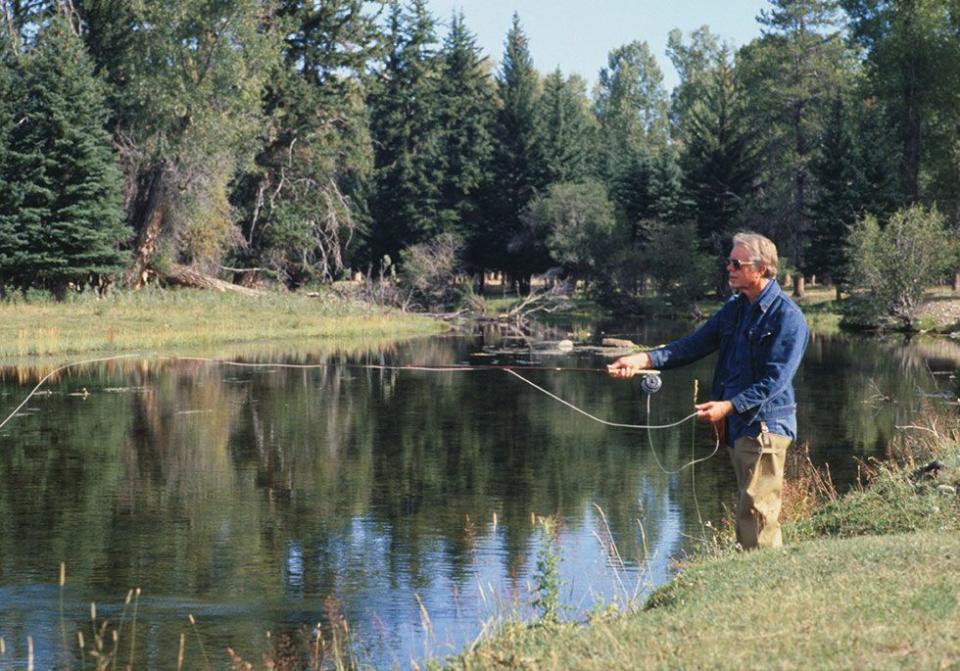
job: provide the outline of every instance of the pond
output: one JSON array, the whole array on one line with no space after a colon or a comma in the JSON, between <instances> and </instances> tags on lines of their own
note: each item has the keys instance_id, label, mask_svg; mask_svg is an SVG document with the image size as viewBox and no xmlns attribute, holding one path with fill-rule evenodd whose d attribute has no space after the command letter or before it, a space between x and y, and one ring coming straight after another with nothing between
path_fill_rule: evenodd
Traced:
<instances>
[{"instance_id":1,"label":"pond","mask_svg":"<svg viewBox=\"0 0 960 671\"><path fill-rule=\"evenodd\" d=\"M573 618L643 594L670 577L673 558L703 539L705 520L719 521L732 501L733 477L724 452L680 473L672 472L715 449L710 430L691 422L652 432L608 427L591 420L501 370L427 371L356 367L361 365L427 365L525 361L538 367L521 375L596 417L622 423L647 424L646 396L635 381L616 381L599 372L548 369L599 369L608 361L594 351L555 352L519 347L516 355L476 357L485 348L518 344L492 331L425 339L362 351L329 351L300 344L295 353L267 352L242 358L257 367L238 367L202 360L133 357L72 368L54 377L0 432L0 665L26 667L31 652L37 668L80 668L78 630L88 651L97 645L96 628L109 621L102 637L106 653L119 626L120 666L132 659L134 668L176 668L182 654L184 667L230 668L227 646L252 663L278 648L305 661L316 631L350 637L354 659L364 666L405 668L460 651L499 618L537 616L538 559L558 555L563 616ZM953 400L951 373L960 359L960 346L946 340L925 342L814 336L797 379L800 433L816 464L827 463L841 488L855 481L857 460L882 455L896 425L911 424L921 403ZM650 423L667 424L691 413L695 381L708 388L713 358L663 375L663 388L650 398ZM0 370L0 421L26 396L47 370L25 366ZM654 345L686 332L690 324L663 322L641 325L605 325L596 330ZM555 531L547 534L540 518L556 515ZM66 585L59 584L61 562L66 566ZM143 592L123 603L132 587Z\"/></svg>"}]
</instances>

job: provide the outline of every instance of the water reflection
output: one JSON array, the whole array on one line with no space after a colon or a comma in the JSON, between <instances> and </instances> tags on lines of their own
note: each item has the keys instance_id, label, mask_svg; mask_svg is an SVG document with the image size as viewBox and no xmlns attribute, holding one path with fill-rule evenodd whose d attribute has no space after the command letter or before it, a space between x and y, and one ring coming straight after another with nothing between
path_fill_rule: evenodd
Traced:
<instances>
[{"instance_id":1,"label":"water reflection","mask_svg":"<svg viewBox=\"0 0 960 671\"><path fill-rule=\"evenodd\" d=\"M672 556L731 500L734 485L723 455L678 475L664 472L711 451L710 432L690 424L652 434L614 430L589 421L499 371L444 373L354 368L355 363L450 365L465 362L495 333L473 337L421 339L393 347L269 357L272 363L325 364L316 368L237 368L196 360L124 360L64 371L0 435L0 630L12 659L25 659L27 635L34 637L39 667L75 664L74 631L89 626L88 601L101 602L101 612L117 621L126 589L141 585L139 665L162 668L174 664L181 632L193 633L185 617L195 614L208 651L222 651L228 644L253 660L270 647L265 632L290 632L343 614L375 666L408 665L410 660L453 652L476 636L484 619L513 611L529 612L531 572L543 541L530 515L559 515L565 599L575 614L667 579ZM836 479L849 483L855 458L882 451L895 423L909 423L923 395L937 389L931 371L955 367L960 350L953 342L907 343L816 337L798 376L801 436L817 461L829 461ZM645 423L644 398L637 385L609 380L603 373L537 371L528 371L529 379L595 415L623 422ZM710 360L668 375L653 403L650 421L665 424L689 413L696 378L704 389L713 366ZM49 370L22 368L2 371L2 401L10 408ZM605 362L594 354L534 354L533 359L552 366L598 368ZM688 328L682 324L660 324L633 331L636 341L661 343ZM61 560L70 571L61 620L56 577ZM418 596L433 625L426 628Z\"/></svg>"}]
</instances>

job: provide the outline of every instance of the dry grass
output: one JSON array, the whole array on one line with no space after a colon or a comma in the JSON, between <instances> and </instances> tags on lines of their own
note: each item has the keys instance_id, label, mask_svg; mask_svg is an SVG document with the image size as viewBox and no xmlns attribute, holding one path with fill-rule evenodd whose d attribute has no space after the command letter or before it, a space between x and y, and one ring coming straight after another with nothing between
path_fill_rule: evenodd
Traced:
<instances>
[{"instance_id":1,"label":"dry grass","mask_svg":"<svg viewBox=\"0 0 960 671\"><path fill-rule=\"evenodd\" d=\"M829 466L819 467L815 466L810 457L809 444L802 442L787 452L783 497L782 519L787 522L807 518L824 505L837 500L839 495L830 475Z\"/></svg>"}]
</instances>

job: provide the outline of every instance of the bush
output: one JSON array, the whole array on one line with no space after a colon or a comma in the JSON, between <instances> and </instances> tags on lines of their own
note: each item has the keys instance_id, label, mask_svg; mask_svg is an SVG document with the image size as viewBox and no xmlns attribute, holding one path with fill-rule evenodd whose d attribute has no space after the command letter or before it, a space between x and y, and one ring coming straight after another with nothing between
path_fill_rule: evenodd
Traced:
<instances>
[{"instance_id":1,"label":"bush","mask_svg":"<svg viewBox=\"0 0 960 671\"><path fill-rule=\"evenodd\" d=\"M599 269L616 245L614 241L616 224L613 205L604 186L595 180L582 183L561 183L552 185L546 197L534 199L523 216L528 227L546 232L546 244L551 257L567 270L579 276L589 276Z\"/></svg>"},{"instance_id":2,"label":"bush","mask_svg":"<svg viewBox=\"0 0 960 671\"><path fill-rule=\"evenodd\" d=\"M465 296L473 291L470 282L461 282L462 272L460 258L463 248L463 243L460 237L451 233L443 233L432 241L411 246L401 252L401 263L402 269L399 279L400 285L407 293L409 301L429 310L448 309L461 303Z\"/></svg>"},{"instance_id":3,"label":"bush","mask_svg":"<svg viewBox=\"0 0 960 671\"><path fill-rule=\"evenodd\" d=\"M884 326L892 322L907 328L912 328L915 315L921 305L925 289L940 279L956 261L958 244L955 234L945 229L943 217L934 209L928 210L916 204L893 215L883 228L872 214L855 223L848 241L850 265L849 279L854 297L846 322Z\"/></svg>"},{"instance_id":4,"label":"bush","mask_svg":"<svg viewBox=\"0 0 960 671\"><path fill-rule=\"evenodd\" d=\"M643 255L643 266L653 282L658 292L666 295L679 305L692 308L697 313L696 301L712 288L712 284L715 274L715 261L699 250L695 226L692 222L672 225L655 221L650 230L650 238Z\"/></svg>"}]
</instances>

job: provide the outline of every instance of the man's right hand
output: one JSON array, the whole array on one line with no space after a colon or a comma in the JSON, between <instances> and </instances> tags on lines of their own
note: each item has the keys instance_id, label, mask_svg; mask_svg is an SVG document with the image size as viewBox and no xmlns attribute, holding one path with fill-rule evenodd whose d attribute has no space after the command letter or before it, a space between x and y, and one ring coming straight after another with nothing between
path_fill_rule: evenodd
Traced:
<instances>
[{"instance_id":1,"label":"man's right hand","mask_svg":"<svg viewBox=\"0 0 960 671\"><path fill-rule=\"evenodd\" d=\"M618 379L627 379L631 378L643 370L648 370L653 366L649 355L644 351L639 353L630 355L619 358L612 364L608 365L608 371L611 376Z\"/></svg>"}]
</instances>

